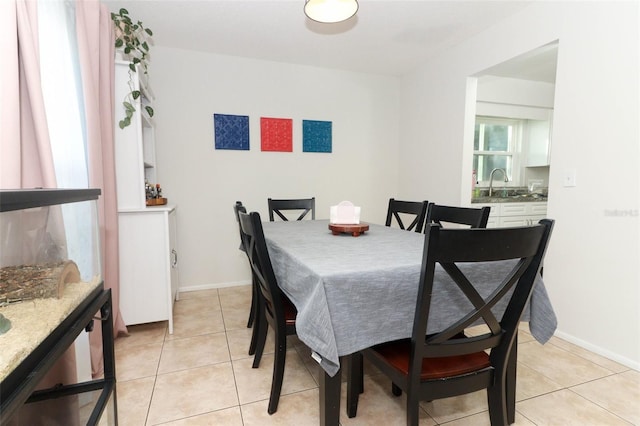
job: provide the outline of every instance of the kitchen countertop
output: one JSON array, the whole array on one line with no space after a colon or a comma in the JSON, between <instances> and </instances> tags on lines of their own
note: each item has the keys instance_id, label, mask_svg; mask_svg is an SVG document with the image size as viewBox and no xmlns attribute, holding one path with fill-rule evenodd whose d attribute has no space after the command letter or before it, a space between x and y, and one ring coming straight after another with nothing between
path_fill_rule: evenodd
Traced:
<instances>
[{"instance_id":1,"label":"kitchen countertop","mask_svg":"<svg viewBox=\"0 0 640 426\"><path fill-rule=\"evenodd\" d=\"M517 195L504 197L492 196L493 197L486 196L476 197L472 198L471 202L472 204L499 203L510 203L533 202L547 202L548 197L543 195L537 194Z\"/></svg>"}]
</instances>

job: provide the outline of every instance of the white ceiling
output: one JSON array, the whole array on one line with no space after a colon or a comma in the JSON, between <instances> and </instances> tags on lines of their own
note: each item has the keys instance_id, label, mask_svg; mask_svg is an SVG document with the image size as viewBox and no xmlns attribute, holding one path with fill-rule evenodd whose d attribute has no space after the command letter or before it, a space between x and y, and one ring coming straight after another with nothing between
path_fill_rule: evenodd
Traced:
<instances>
[{"instance_id":1,"label":"white ceiling","mask_svg":"<svg viewBox=\"0 0 640 426\"><path fill-rule=\"evenodd\" d=\"M488 1L480 0L464 1L454 0L444 1L360 0L358 14L349 20L338 24L321 24L307 19L303 12L304 0L102 0L112 12L124 7L128 10L132 19L141 21L154 32L153 43L157 46L169 47L282 62L398 76L410 71L439 52L463 41L526 7L532 1ZM526 62L506 71L495 70L498 76L501 71L509 76L519 77L521 71L528 70L530 74L522 78L546 81L549 77L547 58L542 66L528 58ZM555 60L552 73L555 78Z\"/></svg>"}]
</instances>

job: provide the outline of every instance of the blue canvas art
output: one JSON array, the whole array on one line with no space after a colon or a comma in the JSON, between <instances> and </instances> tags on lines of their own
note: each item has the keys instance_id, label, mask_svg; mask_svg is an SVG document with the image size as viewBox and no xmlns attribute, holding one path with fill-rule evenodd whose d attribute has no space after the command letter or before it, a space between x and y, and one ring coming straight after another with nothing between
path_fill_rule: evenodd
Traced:
<instances>
[{"instance_id":1,"label":"blue canvas art","mask_svg":"<svg viewBox=\"0 0 640 426\"><path fill-rule=\"evenodd\" d=\"M303 120L303 152L311 152L332 153L332 121Z\"/></svg>"},{"instance_id":2,"label":"blue canvas art","mask_svg":"<svg viewBox=\"0 0 640 426\"><path fill-rule=\"evenodd\" d=\"M236 150L250 150L249 139L249 117L247 116L220 114L214 114L215 149Z\"/></svg>"}]
</instances>

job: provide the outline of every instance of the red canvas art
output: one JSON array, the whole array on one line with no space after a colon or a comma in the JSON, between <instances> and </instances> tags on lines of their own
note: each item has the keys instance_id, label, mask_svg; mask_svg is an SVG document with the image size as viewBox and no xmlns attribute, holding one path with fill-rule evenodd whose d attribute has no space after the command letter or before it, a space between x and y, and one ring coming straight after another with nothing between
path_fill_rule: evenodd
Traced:
<instances>
[{"instance_id":1,"label":"red canvas art","mask_svg":"<svg viewBox=\"0 0 640 426\"><path fill-rule=\"evenodd\" d=\"M292 152L292 119L278 118L269 118L261 117L260 121L261 129L261 151Z\"/></svg>"}]
</instances>

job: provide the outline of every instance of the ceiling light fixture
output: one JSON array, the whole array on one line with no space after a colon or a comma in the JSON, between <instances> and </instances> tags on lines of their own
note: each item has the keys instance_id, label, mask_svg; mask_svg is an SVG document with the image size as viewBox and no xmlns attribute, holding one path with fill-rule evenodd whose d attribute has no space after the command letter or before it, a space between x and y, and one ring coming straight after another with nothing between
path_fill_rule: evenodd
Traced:
<instances>
[{"instance_id":1,"label":"ceiling light fixture","mask_svg":"<svg viewBox=\"0 0 640 426\"><path fill-rule=\"evenodd\" d=\"M306 0L305 2L304 11L307 17L315 21L323 23L335 23L347 20L356 14L359 6L357 0Z\"/></svg>"}]
</instances>

